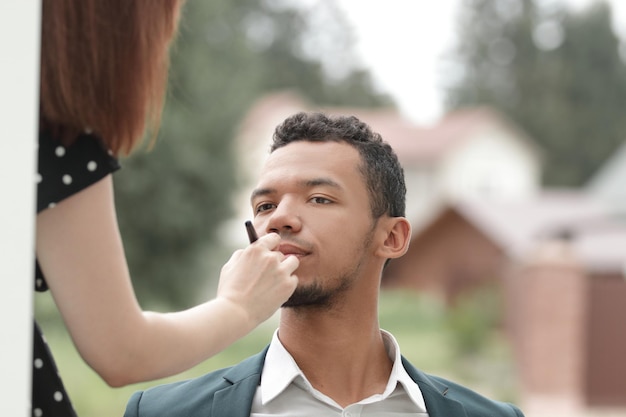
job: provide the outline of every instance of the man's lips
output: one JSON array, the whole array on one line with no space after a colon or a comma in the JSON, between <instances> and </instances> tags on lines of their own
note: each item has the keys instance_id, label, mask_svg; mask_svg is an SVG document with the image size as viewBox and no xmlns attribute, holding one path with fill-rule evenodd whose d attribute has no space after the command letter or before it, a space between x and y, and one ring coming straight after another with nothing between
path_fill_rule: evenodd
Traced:
<instances>
[{"instance_id":1,"label":"man's lips","mask_svg":"<svg viewBox=\"0 0 626 417\"><path fill-rule=\"evenodd\" d=\"M291 244L285 243L283 243L278 246L278 250L286 256L289 255L294 255L298 257L299 258L307 255L311 252L309 252L297 246Z\"/></svg>"}]
</instances>

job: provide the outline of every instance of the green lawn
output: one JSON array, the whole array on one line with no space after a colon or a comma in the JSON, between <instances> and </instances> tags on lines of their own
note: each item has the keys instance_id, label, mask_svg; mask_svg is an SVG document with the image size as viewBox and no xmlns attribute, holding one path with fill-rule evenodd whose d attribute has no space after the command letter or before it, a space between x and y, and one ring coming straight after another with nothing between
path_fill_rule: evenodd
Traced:
<instances>
[{"instance_id":1,"label":"green lawn","mask_svg":"<svg viewBox=\"0 0 626 417\"><path fill-rule=\"evenodd\" d=\"M458 338L443 307L433 300L407 292L382 292L379 315L381 327L393 333L399 342L403 354L416 366L426 372L446 377L468 385L480 392L497 399L515 401L514 377L508 346L496 330L488 330L485 343L471 353L464 352L459 346ZM277 325L276 319L272 319L226 350L185 373L166 379L114 389L107 386L81 359L55 313L51 301L44 295L37 295L37 317L43 317L41 324L57 361L62 376L79 415L83 417L107 417L122 416L129 396L135 391L162 383L195 377L216 369L234 364L262 349L269 341Z\"/></svg>"}]
</instances>

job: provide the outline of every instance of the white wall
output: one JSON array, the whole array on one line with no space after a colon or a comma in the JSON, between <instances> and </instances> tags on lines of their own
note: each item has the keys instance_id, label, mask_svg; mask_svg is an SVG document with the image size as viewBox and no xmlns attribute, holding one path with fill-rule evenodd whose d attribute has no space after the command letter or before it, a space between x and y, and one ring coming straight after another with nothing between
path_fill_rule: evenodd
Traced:
<instances>
[{"instance_id":1,"label":"white wall","mask_svg":"<svg viewBox=\"0 0 626 417\"><path fill-rule=\"evenodd\" d=\"M40 5L38 1L12 0L1 0L0 5L0 106L0 154L2 158L0 165L0 189L2 193L2 203L0 207L0 279L3 288L0 292L0 328L2 332L0 363L0 416L30 416L30 387L33 325L32 320L32 303L34 267L34 237L36 150L38 98L39 29Z\"/></svg>"},{"instance_id":2,"label":"white wall","mask_svg":"<svg viewBox=\"0 0 626 417\"><path fill-rule=\"evenodd\" d=\"M536 193L540 186L540 163L530 149L504 131L492 128L476 132L473 137L469 138L449 154L440 165L438 175L443 192L453 199L472 197L479 197L501 199L520 199L529 197Z\"/></svg>"},{"instance_id":3,"label":"white wall","mask_svg":"<svg viewBox=\"0 0 626 417\"><path fill-rule=\"evenodd\" d=\"M441 202L442 195L438 187L437 180L433 167L429 166L422 166L418 167L410 166L405 166L404 169L407 191L406 202L406 217L410 220L412 225L416 230L434 214L438 209Z\"/></svg>"},{"instance_id":4,"label":"white wall","mask_svg":"<svg viewBox=\"0 0 626 417\"><path fill-rule=\"evenodd\" d=\"M595 197L607 204L612 211L626 219L626 141L606 162L605 162L589 181L586 188Z\"/></svg>"}]
</instances>

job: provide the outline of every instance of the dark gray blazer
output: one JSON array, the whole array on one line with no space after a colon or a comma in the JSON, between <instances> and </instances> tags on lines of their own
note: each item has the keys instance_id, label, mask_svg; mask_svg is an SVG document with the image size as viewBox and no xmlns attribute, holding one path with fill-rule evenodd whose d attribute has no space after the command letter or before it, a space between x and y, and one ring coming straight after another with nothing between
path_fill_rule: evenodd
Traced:
<instances>
[{"instance_id":1,"label":"dark gray blazer","mask_svg":"<svg viewBox=\"0 0 626 417\"><path fill-rule=\"evenodd\" d=\"M259 385L267 348L260 353L243 361L235 366L210 373L198 378L155 387L148 390L134 393L127 405L124 417L249 417L254 396ZM429 417L523 417L521 411L511 404L498 402L488 399L466 388L438 377L427 375L413 367L406 359L402 358L403 364L409 375L418 385L423 394Z\"/></svg>"}]
</instances>

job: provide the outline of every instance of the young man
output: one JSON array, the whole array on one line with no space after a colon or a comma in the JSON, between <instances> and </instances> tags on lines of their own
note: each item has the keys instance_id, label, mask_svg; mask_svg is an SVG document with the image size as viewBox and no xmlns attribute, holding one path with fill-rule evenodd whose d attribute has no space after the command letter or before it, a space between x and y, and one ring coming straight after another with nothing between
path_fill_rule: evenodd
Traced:
<instances>
[{"instance_id":1,"label":"young man","mask_svg":"<svg viewBox=\"0 0 626 417\"><path fill-rule=\"evenodd\" d=\"M318 113L310 114L300 113L289 118L276 129L272 150L251 197L255 225L260 234L277 233L282 237L278 249L286 256L296 256L299 260L297 290L283 306L279 328L267 349L233 367L211 373L197 379L158 387L134 394L127 407L126 417L187 416L421 416L440 417L523 416L515 406L490 400L456 384L422 373L404 359L393 336L379 328L377 309L381 273L387 260L400 257L406 252L410 238L410 225L404 216L406 191L402 169L392 149L366 125L353 117L329 117Z\"/></svg>"}]
</instances>

